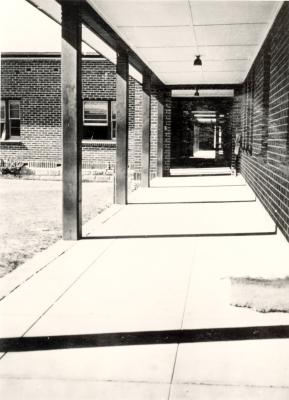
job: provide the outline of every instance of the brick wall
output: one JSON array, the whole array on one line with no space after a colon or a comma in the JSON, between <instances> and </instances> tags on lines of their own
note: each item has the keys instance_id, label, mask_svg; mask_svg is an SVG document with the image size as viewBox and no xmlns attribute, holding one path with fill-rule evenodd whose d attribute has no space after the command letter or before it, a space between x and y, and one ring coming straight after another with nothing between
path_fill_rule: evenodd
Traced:
<instances>
[{"instance_id":1,"label":"brick wall","mask_svg":"<svg viewBox=\"0 0 289 400\"><path fill-rule=\"evenodd\" d=\"M157 176L157 171L158 149L158 122L159 124L158 118L158 114L159 110L158 107L160 99L162 92L156 88L152 88L151 95L151 125L150 148L150 178L152 179Z\"/></svg>"},{"instance_id":2,"label":"brick wall","mask_svg":"<svg viewBox=\"0 0 289 400\"><path fill-rule=\"evenodd\" d=\"M16 157L26 162L31 161L52 161L61 164L62 154L61 79L61 60L59 56L52 57L26 57L2 58L1 97L8 99L21 99L21 137L19 142L4 141L0 142L0 158ZM82 96L84 100L116 100L116 66L103 58L83 58L82 65ZM130 76L129 81L129 169L135 173L136 179L140 179L141 168L142 124L142 85ZM84 140L82 146L82 156L84 164L102 164L106 163L115 164L115 154L116 144L112 141L92 141ZM152 114L151 139L151 173L152 177L156 176L157 162L158 109L157 104L159 94L156 89L152 94L151 109Z\"/></svg>"},{"instance_id":3,"label":"brick wall","mask_svg":"<svg viewBox=\"0 0 289 400\"><path fill-rule=\"evenodd\" d=\"M129 83L129 144L128 161L130 170L134 171L136 180L140 180L141 168L142 135L142 85L130 76Z\"/></svg>"},{"instance_id":4,"label":"brick wall","mask_svg":"<svg viewBox=\"0 0 289 400\"><path fill-rule=\"evenodd\" d=\"M116 66L107 60L101 59L98 61L92 58L90 59L83 59L82 66L82 94L84 99L109 100L116 100Z\"/></svg>"},{"instance_id":5,"label":"brick wall","mask_svg":"<svg viewBox=\"0 0 289 400\"><path fill-rule=\"evenodd\" d=\"M240 166L241 172L249 184L256 193L288 240L289 238L289 110L289 3L285 1L250 71L242 88L236 94L233 108L231 125L233 137L238 132L242 132L242 149L240 157Z\"/></svg>"},{"instance_id":6,"label":"brick wall","mask_svg":"<svg viewBox=\"0 0 289 400\"><path fill-rule=\"evenodd\" d=\"M130 78L129 97L129 107L130 111L129 118L129 168L133 171L137 180L140 180L141 176L142 135L143 117L143 96L142 85L132 78ZM154 179L157 175L158 144L159 127L158 114L159 112L158 107L159 101L162 101L163 92L159 88L152 87L151 92L151 113L150 158L150 179Z\"/></svg>"},{"instance_id":7,"label":"brick wall","mask_svg":"<svg viewBox=\"0 0 289 400\"><path fill-rule=\"evenodd\" d=\"M0 157L5 158L14 156L25 161L47 160L61 163L62 155L61 84L61 61L59 57L52 58L2 58L1 63L2 70L1 79L1 97L9 99L21 99L21 142L17 143L5 142L0 142ZM115 66L107 60L96 58L85 58L82 63L83 93L83 99L98 100L115 100L116 94L116 85ZM115 162L115 142L105 143L99 142L90 143L83 141L83 162L88 163Z\"/></svg>"},{"instance_id":8,"label":"brick wall","mask_svg":"<svg viewBox=\"0 0 289 400\"><path fill-rule=\"evenodd\" d=\"M92 165L111 165L111 167L115 167L116 151L116 143L112 141L103 142L89 141L84 141L82 147L82 158L83 164Z\"/></svg>"},{"instance_id":9,"label":"brick wall","mask_svg":"<svg viewBox=\"0 0 289 400\"><path fill-rule=\"evenodd\" d=\"M11 99L21 99L21 143L0 142L1 157L6 157L12 154L24 160L41 159L44 157L50 160L60 160L61 140L61 105L60 68L60 59L2 59L1 72L1 97Z\"/></svg>"}]
</instances>

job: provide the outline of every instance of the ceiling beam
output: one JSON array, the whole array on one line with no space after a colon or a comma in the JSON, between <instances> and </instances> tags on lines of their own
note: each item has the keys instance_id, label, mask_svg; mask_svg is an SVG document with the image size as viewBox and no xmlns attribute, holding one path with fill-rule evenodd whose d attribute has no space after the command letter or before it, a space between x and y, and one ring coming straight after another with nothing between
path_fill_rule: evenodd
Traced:
<instances>
[{"instance_id":1,"label":"ceiling beam","mask_svg":"<svg viewBox=\"0 0 289 400\"><path fill-rule=\"evenodd\" d=\"M151 75L152 84L155 86L159 86L165 88L164 84L143 61L114 30L97 12L86 0L73 0L72 3L78 3L81 11L81 18L84 25L85 25L93 32L98 36L108 45L116 51L118 48L122 48L128 55L130 64L140 72L143 74L147 74ZM60 4L67 3L67 0L56 0Z\"/></svg>"}]
</instances>

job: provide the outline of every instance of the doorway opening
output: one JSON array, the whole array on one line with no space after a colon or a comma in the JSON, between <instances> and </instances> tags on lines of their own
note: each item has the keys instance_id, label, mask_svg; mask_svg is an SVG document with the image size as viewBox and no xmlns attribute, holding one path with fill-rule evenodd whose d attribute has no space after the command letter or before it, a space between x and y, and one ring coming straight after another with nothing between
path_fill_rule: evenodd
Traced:
<instances>
[{"instance_id":1,"label":"doorway opening","mask_svg":"<svg viewBox=\"0 0 289 400\"><path fill-rule=\"evenodd\" d=\"M232 100L229 98L209 98L187 99L174 98L172 104L172 131L171 154L171 168L204 168L227 167L231 167L231 160L232 144L230 132L229 115Z\"/></svg>"}]
</instances>

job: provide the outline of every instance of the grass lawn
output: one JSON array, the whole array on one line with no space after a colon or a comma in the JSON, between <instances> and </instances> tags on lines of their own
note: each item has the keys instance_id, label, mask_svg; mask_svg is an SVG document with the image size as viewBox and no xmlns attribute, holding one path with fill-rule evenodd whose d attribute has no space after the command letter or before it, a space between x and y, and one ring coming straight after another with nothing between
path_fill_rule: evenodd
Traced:
<instances>
[{"instance_id":1,"label":"grass lawn","mask_svg":"<svg viewBox=\"0 0 289 400\"><path fill-rule=\"evenodd\" d=\"M0 178L0 277L11 271L38 252L47 248L61 237L62 211L62 181L54 181L26 180L16 178L8 179ZM113 188L111 183L98 182L85 182L83 185L83 224L94 217L112 203L113 193Z\"/></svg>"}]
</instances>

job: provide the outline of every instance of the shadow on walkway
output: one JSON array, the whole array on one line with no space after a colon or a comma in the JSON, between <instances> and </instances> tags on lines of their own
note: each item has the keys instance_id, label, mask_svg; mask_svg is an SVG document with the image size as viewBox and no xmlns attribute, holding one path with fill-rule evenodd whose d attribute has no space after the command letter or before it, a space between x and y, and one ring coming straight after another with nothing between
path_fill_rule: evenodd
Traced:
<instances>
[{"instance_id":1,"label":"shadow on walkway","mask_svg":"<svg viewBox=\"0 0 289 400\"><path fill-rule=\"evenodd\" d=\"M94 334L47 336L7 338L0 339L0 352L14 352L37 351L66 349L115 346L148 345L191 343L210 342L230 341L270 339L284 339L289 338L289 325L281 325L279 326L260 326L228 328L196 329L153 331L127 332L121 332Z\"/></svg>"}]
</instances>

